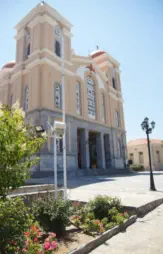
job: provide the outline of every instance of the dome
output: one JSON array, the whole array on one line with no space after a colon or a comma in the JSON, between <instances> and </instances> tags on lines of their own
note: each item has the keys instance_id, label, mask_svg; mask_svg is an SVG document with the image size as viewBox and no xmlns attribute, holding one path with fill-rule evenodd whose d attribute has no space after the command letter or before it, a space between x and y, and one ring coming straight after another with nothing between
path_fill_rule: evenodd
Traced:
<instances>
[{"instance_id":1,"label":"dome","mask_svg":"<svg viewBox=\"0 0 163 254\"><path fill-rule=\"evenodd\" d=\"M101 50L97 50L91 53L91 55L92 58L95 58L101 55L107 53L105 51Z\"/></svg>"},{"instance_id":2,"label":"dome","mask_svg":"<svg viewBox=\"0 0 163 254\"><path fill-rule=\"evenodd\" d=\"M13 68L15 65L16 64L15 61L13 61L6 63L2 68L2 69L9 68Z\"/></svg>"}]
</instances>

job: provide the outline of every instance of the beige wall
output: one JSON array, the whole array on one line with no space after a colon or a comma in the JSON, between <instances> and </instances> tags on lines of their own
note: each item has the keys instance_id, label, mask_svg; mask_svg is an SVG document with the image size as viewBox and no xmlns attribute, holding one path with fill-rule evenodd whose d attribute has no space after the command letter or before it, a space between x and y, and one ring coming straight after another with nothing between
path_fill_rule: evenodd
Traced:
<instances>
[{"instance_id":1,"label":"beige wall","mask_svg":"<svg viewBox=\"0 0 163 254\"><path fill-rule=\"evenodd\" d=\"M149 169L149 164L148 149L146 144L141 144L143 145L138 145L132 146L128 145L128 159L130 159L130 154L133 154L134 157L133 164L141 164L139 159L139 153L141 152L143 153L144 163L142 163L146 169ZM153 143L150 145L151 151L151 156L152 166L153 170L163 170L163 148L161 144L157 144ZM158 162L157 155L156 156L156 151L159 151L160 157L160 162Z\"/></svg>"}]
</instances>

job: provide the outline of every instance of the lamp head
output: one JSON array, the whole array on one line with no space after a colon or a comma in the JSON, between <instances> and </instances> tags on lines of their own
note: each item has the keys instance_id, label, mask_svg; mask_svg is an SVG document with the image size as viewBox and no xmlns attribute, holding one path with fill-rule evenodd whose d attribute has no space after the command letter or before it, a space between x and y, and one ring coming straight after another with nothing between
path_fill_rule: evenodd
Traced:
<instances>
[{"instance_id":1,"label":"lamp head","mask_svg":"<svg viewBox=\"0 0 163 254\"><path fill-rule=\"evenodd\" d=\"M153 120L151 123L152 129L156 128L155 127L155 122Z\"/></svg>"}]
</instances>

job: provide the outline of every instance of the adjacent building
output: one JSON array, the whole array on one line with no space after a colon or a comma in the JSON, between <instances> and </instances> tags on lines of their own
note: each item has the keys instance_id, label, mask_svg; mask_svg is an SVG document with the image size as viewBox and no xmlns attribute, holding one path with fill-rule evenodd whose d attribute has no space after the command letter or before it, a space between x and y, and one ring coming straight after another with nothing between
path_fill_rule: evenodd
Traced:
<instances>
[{"instance_id":1,"label":"adjacent building","mask_svg":"<svg viewBox=\"0 0 163 254\"><path fill-rule=\"evenodd\" d=\"M16 42L16 60L5 64L0 72L0 102L11 105L18 100L26 113L26 121L33 125L42 124L47 131L47 122L52 124L54 120L62 121L62 65L64 62L65 92L66 120L66 134L67 166L68 170L83 170L96 167L97 168L110 170L123 169L127 156L125 127L124 120L122 95L120 79L119 62L112 57L107 52L98 49L87 56L83 56L75 54L71 47L72 33L71 31L72 27L71 23L50 6L45 3L40 3L33 9L15 26L16 32L15 38ZM53 155L54 151L53 138L49 137L47 142L40 154L40 164L37 170L44 171L53 170ZM58 170L62 170L62 139L57 139L58 166ZM64 55L64 60L62 63L62 52Z\"/></svg>"},{"instance_id":2,"label":"adjacent building","mask_svg":"<svg viewBox=\"0 0 163 254\"><path fill-rule=\"evenodd\" d=\"M150 169L149 168L149 158L148 153L147 140L145 139L136 139L138 140L133 140L129 142L128 143L128 159L131 160L132 160L133 164L139 165L143 165L146 170ZM155 170L163 170L163 140L157 140L151 139L150 142L151 153L152 169Z\"/></svg>"}]
</instances>

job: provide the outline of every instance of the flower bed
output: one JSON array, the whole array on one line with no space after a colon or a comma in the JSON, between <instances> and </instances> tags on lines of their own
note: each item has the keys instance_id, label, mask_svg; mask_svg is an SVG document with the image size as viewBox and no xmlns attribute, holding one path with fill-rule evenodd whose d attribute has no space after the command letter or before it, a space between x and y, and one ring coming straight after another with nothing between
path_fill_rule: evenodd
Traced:
<instances>
[{"instance_id":1,"label":"flower bed","mask_svg":"<svg viewBox=\"0 0 163 254\"><path fill-rule=\"evenodd\" d=\"M129 218L129 214L124 210L119 199L105 196L99 196L87 203L73 202L59 198L56 201L51 195L43 199L39 199L33 203L32 208L27 208L20 198L7 199L0 202L1 209L0 214L0 254L24 254L22 253L31 254L38 254L67 253L81 245L86 244L103 235L107 231L119 225L123 224L123 222ZM73 227L74 228L70 230L69 227ZM11 232L10 235L6 232Z\"/></svg>"},{"instance_id":2,"label":"flower bed","mask_svg":"<svg viewBox=\"0 0 163 254\"><path fill-rule=\"evenodd\" d=\"M70 222L78 228L82 229L85 233L91 234L93 235L100 234L114 227L114 226L122 224L125 220L129 218L129 216L127 212L123 210L119 199L105 196L97 196L95 199L89 202L85 205L80 205L75 209L74 210L74 215L70 217Z\"/></svg>"}]
</instances>

